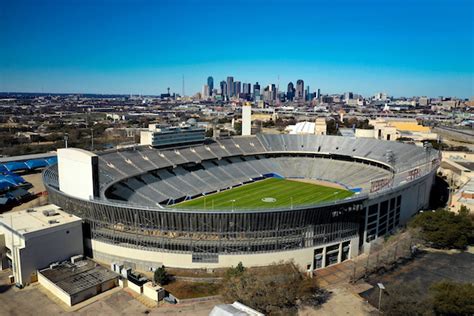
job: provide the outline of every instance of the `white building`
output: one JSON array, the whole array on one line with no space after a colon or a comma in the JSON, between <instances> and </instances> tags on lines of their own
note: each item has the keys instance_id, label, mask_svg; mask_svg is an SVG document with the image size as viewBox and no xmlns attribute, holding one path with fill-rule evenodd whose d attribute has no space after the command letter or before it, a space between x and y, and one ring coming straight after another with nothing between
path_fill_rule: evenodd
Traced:
<instances>
[{"instance_id":1,"label":"white building","mask_svg":"<svg viewBox=\"0 0 474 316\"><path fill-rule=\"evenodd\" d=\"M94 153L77 148L63 148L57 150L58 162L58 168L60 184L60 190L72 196L88 200L94 197L98 197L99 193L98 164L98 156Z\"/></svg>"},{"instance_id":2,"label":"white building","mask_svg":"<svg viewBox=\"0 0 474 316\"><path fill-rule=\"evenodd\" d=\"M378 93L374 95L374 100L379 101L386 101L388 98L387 93L381 92Z\"/></svg>"},{"instance_id":3,"label":"white building","mask_svg":"<svg viewBox=\"0 0 474 316\"><path fill-rule=\"evenodd\" d=\"M176 127L167 127L161 128L156 124L149 124L149 130L141 131L140 136L140 144L149 146L158 147L162 147L171 145L179 143L179 144L200 143L204 142L205 138L205 129L191 126L187 125Z\"/></svg>"},{"instance_id":4,"label":"white building","mask_svg":"<svg viewBox=\"0 0 474 316\"><path fill-rule=\"evenodd\" d=\"M264 314L257 311L239 302L235 301L234 303L230 304L224 304L216 305L210 312L209 316L264 316Z\"/></svg>"},{"instance_id":5,"label":"white building","mask_svg":"<svg viewBox=\"0 0 474 316\"><path fill-rule=\"evenodd\" d=\"M309 121L299 122L294 125L290 125L285 129L290 132L288 133L291 134L295 134L302 135L307 134L326 135L327 131L327 126L326 122L324 118L319 118L314 122L307 122Z\"/></svg>"},{"instance_id":6,"label":"white building","mask_svg":"<svg viewBox=\"0 0 474 316\"><path fill-rule=\"evenodd\" d=\"M248 103L247 103L243 106L242 107L242 136L247 136L251 135L251 105Z\"/></svg>"},{"instance_id":7,"label":"white building","mask_svg":"<svg viewBox=\"0 0 474 316\"><path fill-rule=\"evenodd\" d=\"M82 220L76 216L70 215L61 210L58 206L51 204L44 206L17 212L3 213L0 217L0 261L2 269L12 268L12 272L15 282L24 285L37 281L37 270L47 267L50 263L65 260L75 255L83 254Z\"/></svg>"},{"instance_id":8,"label":"white building","mask_svg":"<svg viewBox=\"0 0 474 316\"><path fill-rule=\"evenodd\" d=\"M202 94L202 98L204 99L208 99L210 96L210 90L208 85L204 85L203 87Z\"/></svg>"}]
</instances>

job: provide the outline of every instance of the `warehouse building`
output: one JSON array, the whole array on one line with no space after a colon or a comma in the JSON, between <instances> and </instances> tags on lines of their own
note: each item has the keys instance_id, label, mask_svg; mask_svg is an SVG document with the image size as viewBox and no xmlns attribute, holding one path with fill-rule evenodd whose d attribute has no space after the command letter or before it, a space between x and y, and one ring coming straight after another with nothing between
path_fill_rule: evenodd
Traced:
<instances>
[{"instance_id":1,"label":"warehouse building","mask_svg":"<svg viewBox=\"0 0 474 316\"><path fill-rule=\"evenodd\" d=\"M63 212L57 205L49 205L16 212L0 214L0 269L12 268L15 283L26 285L37 281L37 270L46 267L52 262L65 260L75 255L83 254L82 223L80 218Z\"/></svg>"},{"instance_id":2,"label":"warehouse building","mask_svg":"<svg viewBox=\"0 0 474 316\"><path fill-rule=\"evenodd\" d=\"M38 272L38 280L40 284L56 296L62 301L69 306L74 305L103 292L118 286L118 275L88 259L71 262L67 261L53 264L48 268Z\"/></svg>"}]
</instances>

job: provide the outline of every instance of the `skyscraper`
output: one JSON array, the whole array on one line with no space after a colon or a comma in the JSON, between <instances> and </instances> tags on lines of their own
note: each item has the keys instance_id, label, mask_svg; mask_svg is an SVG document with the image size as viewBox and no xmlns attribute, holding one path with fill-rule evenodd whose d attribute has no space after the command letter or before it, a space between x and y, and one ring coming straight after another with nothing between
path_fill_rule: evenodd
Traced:
<instances>
[{"instance_id":1,"label":"skyscraper","mask_svg":"<svg viewBox=\"0 0 474 316\"><path fill-rule=\"evenodd\" d=\"M211 97L212 93L212 92L214 88L214 81L212 76L209 76L207 79L207 86L208 84L210 94L209 94Z\"/></svg>"},{"instance_id":2,"label":"skyscraper","mask_svg":"<svg viewBox=\"0 0 474 316\"><path fill-rule=\"evenodd\" d=\"M298 100L303 100L304 98L304 81L302 79L298 79L300 80L297 80L296 88L296 92L295 99Z\"/></svg>"},{"instance_id":3,"label":"skyscraper","mask_svg":"<svg viewBox=\"0 0 474 316\"><path fill-rule=\"evenodd\" d=\"M211 93L208 85L204 85L202 91L202 99L206 99L210 96L210 92Z\"/></svg>"},{"instance_id":4,"label":"skyscraper","mask_svg":"<svg viewBox=\"0 0 474 316\"><path fill-rule=\"evenodd\" d=\"M228 76L227 79L227 97L229 98L233 96L234 94L234 78L232 76Z\"/></svg>"},{"instance_id":5,"label":"skyscraper","mask_svg":"<svg viewBox=\"0 0 474 316\"><path fill-rule=\"evenodd\" d=\"M270 85L266 86L263 90L263 100L267 102L270 102L271 100L271 96Z\"/></svg>"},{"instance_id":6,"label":"skyscraper","mask_svg":"<svg viewBox=\"0 0 474 316\"><path fill-rule=\"evenodd\" d=\"M257 100L260 98L260 86L258 82L256 82L253 87L253 89L254 99Z\"/></svg>"},{"instance_id":7,"label":"skyscraper","mask_svg":"<svg viewBox=\"0 0 474 316\"><path fill-rule=\"evenodd\" d=\"M249 83L243 83L243 85L242 92L247 95L250 95L251 91L251 84Z\"/></svg>"},{"instance_id":8,"label":"skyscraper","mask_svg":"<svg viewBox=\"0 0 474 316\"><path fill-rule=\"evenodd\" d=\"M295 95L295 91L294 84L291 82L288 83L287 92L287 100L291 101L293 100Z\"/></svg>"},{"instance_id":9,"label":"skyscraper","mask_svg":"<svg viewBox=\"0 0 474 316\"><path fill-rule=\"evenodd\" d=\"M238 97L241 93L241 82L239 81L235 81L234 84L234 95Z\"/></svg>"},{"instance_id":10,"label":"skyscraper","mask_svg":"<svg viewBox=\"0 0 474 316\"><path fill-rule=\"evenodd\" d=\"M226 81L221 81L220 84L221 95L224 99L227 95L227 85Z\"/></svg>"},{"instance_id":11,"label":"skyscraper","mask_svg":"<svg viewBox=\"0 0 474 316\"><path fill-rule=\"evenodd\" d=\"M275 101L277 98L277 94L278 92L275 84L270 84L272 85L269 85L270 96L270 100L273 101Z\"/></svg>"},{"instance_id":12,"label":"skyscraper","mask_svg":"<svg viewBox=\"0 0 474 316\"><path fill-rule=\"evenodd\" d=\"M310 101L311 99L311 94L309 84L306 89L306 93L305 97L306 101Z\"/></svg>"}]
</instances>

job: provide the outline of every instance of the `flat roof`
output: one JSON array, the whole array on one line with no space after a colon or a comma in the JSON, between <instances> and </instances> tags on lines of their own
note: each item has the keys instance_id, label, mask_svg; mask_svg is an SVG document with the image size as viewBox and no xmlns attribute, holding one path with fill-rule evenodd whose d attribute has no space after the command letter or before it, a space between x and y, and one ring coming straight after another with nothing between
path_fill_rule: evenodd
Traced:
<instances>
[{"instance_id":1,"label":"flat roof","mask_svg":"<svg viewBox=\"0 0 474 316\"><path fill-rule=\"evenodd\" d=\"M63 262L53 268L49 268L39 271L42 275L69 295L73 295L119 277L119 275L107 269L88 259L87 259L76 262L75 264L68 261Z\"/></svg>"},{"instance_id":2,"label":"flat roof","mask_svg":"<svg viewBox=\"0 0 474 316\"><path fill-rule=\"evenodd\" d=\"M463 191L467 193L474 193L474 179L470 179L465 185L463 188Z\"/></svg>"},{"instance_id":3,"label":"flat roof","mask_svg":"<svg viewBox=\"0 0 474 316\"><path fill-rule=\"evenodd\" d=\"M472 161L466 161L454 160L455 162L468 169L471 171L474 171L474 162Z\"/></svg>"},{"instance_id":4,"label":"flat roof","mask_svg":"<svg viewBox=\"0 0 474 316\"><path fill-rule=\"evenodd\" d=\"M63 211L57 206L52 204L26 210L4 213L0 215L0 225L10 228L19 234L24 235L30 233L48 229L70 223L82 221L79 217L67 213ZM43 214L44 211L56 214L52 216L47 216Z\"/></svg>"}]
</instances>

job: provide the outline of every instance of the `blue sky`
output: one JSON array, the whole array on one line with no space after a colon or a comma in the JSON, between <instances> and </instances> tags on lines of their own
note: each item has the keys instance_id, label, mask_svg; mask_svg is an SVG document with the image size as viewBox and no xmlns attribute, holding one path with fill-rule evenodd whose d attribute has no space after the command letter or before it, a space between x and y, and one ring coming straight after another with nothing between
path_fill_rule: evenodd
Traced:
<instances>
[{"instance_id":1,"label":"blue sky","mask_svg":"<svg viewBox=\"0 0 474 316\"><path fill-rule=\"evenodd\" d=\"M158 94L170 87L172 91L181 92L181 76L186 76L186 95L200 91L208 75L212 75L216 84L230 75L243 82L277 83L279 76L281 89L286 87L287 83L301 78L313 90L319 88L325 93L340 93L350 91L367 95L382 91L397 96L411 96L416 95L474 97L474 1L470 0L303 0L218 0L123 1L105 0L86 1L70 0L43 1L0 0L0 91L95 93L129 93Z\"/></svg>"}]
</instances>

